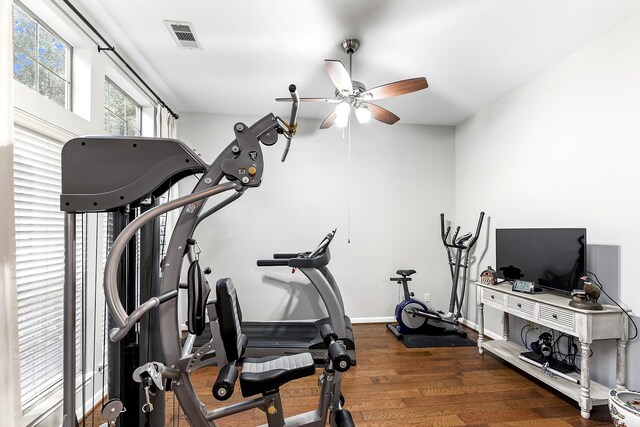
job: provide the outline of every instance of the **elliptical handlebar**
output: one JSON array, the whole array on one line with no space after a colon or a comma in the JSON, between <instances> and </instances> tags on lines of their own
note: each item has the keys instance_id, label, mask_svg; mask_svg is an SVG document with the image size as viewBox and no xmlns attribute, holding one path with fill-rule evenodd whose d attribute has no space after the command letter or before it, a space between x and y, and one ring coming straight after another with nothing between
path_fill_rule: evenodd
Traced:
<instances>
[{"instance_id":1,"label":"elliptical handlebar","mask_svg":"<svg viewBox=\"0 0 640 427\"><path fill-rule=\"evenodd\" d=\"M447 227L445 233L445 220L444 213L441 213L440 217L441 221L441 236L442 240L445 245L447 244L447 241L451 228L450 226Z\"/></svg>"},{"instance_id":2,"label":"elliptical handlebar","mask_svg":"<svg viewBox=\"0 0 640 427\"><path fill-rule=\"evenodd\" d=\"M475 244L479 236L483 222L484 216L485 216L485 212L480 212L480 213L478 222L476 232L469 244L469 248L473 247Z\"/></svg>"},{"instance_id":3,"label":"elliptical handlebar","mask_svg":"<svg viewBox=\"0 0 640 427\"><path fill-rule=\"evenodd\" d=\"M480 212L477 226L475 234L467 233L458 238L458 235L460 231L460 226L457 226L455 231L450 241L448 238L452 227L448 226L445 233L445 218L444 213L441 213L441 235L443 243L447 248L471 249L475 244L479 236L483 222L485 212ZM468 241L470 241L466 247L464 243Z\"/></svg>"}]
</instances>

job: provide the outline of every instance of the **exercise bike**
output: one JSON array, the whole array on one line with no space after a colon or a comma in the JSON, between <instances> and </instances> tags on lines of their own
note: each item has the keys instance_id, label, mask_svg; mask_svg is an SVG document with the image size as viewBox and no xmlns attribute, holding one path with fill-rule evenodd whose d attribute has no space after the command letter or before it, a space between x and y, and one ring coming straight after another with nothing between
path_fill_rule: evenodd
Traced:
<instances>
[{"instance_id":1,"label":"exercise bike","mask_svg":"<svg viewBox=\"0 0 640 427\"><path fill-rule=\"evenodd\" d=\"M466 292L467 274L469 263L469 253L475 244L480 233L485 213L481 211L475 234L469 233L459 236L460 226L456 227L455 233L451 236L451 227L447 227L445 232L445 216L441 213L441 238L446 249L452 284L448 312L431 310L422 300L414 298L414 293L409 290L408 282L412 280L410 276L417 272L413 270L397 270L396 273L401 277L391 277L390 281L402 284L404 300L395 307L395 316L397 324L386 324L387 328L395 335L398 340L403 340L405 334L439 335L447 335L456 334L466 338L466 332L457 329ZM460 272L462 272L462 280L460 281Z\"/></svg>"}]
</instances>

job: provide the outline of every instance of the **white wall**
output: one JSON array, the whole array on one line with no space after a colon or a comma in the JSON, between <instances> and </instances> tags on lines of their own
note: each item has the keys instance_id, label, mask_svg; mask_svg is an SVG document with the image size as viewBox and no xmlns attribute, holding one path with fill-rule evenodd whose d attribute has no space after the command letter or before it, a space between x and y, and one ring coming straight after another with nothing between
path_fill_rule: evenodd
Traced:
<instances>
[{"instance_id":1,"label":"white wall","mask_svg":"<svg viewBox=\"0 0 640 427\"><path fill-rule=\"evenodd\" d=\"M306 281L299 271L293 277L287 267L257 268L255 263L258 258L270 258L273 253L312 250L327 232L336 227L338 231L331 248L332 259L329 266L342 290L347 314L352 318L386 318L392 315L398 299L398 286L388 280L400 267L417 269L413 288L419 297L429 290L435 303L443 307L448 299L447 290L435 285L447 281L448 273L445 252L439 238L439 213L453 214L454 143L452 127L396 124L392 127L377 123L352 126L351 165L351 243L347 243L348 231L348 143L338 128L320 131L316 121L302 121L286 162L280 163L284 137L274 147L264 147L265 169L262 187L248 190L243 197L202 224L195 234L203 249L203 265L211 264L214 278L231 277L238 289L245 318L256 320L290 318L304 319L320 315L317 296L310 286L293 287L261 278L266 273L288 280ZM233 139L232 125L239 120L251 125L258 118L182 113L178 130L179 138L198 150L210 162ZM182 191L193 188L183 184Z\"/></svg>"},{"instance_id":2,"label":"white wall","mask_svg":"<svg viewBox=\"0 0 640 427\"><path fill-rule=\"evenodd\" d=\"M456 127L456 219L472 226L477 211L484 208L491 218L486 238L479 241L477 253L486 252L473 273L495 263L495 228L518 227L586 227L589 247L588 261L591 270L598 274L605 285L636 313L640 313L640 289L636 270L640 256L640 199L637 163L640 156L640 15L636 15L486 108ZM615 344L595 345L596 379L610 386L614 385ZM634 341L629 348L629 383L631 387L640 388L640 346ZM500 316L493 310L484 310L488 318L487 326L494 332L502 331ZM468 309L470 320L476 320L475 305ZM473 288L470 301L475 301Z\"/></svg>"}]
</instances>

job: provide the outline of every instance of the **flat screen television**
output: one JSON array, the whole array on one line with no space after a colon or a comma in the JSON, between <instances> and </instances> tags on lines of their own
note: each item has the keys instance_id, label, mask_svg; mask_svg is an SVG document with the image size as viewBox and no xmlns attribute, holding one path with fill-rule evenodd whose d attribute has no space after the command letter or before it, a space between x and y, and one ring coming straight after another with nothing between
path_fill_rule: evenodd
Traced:
<instances>
[{"instance_id":1,"label":"flat screen television","mask_svg":"<svg viewBox=\"0 0 640 427\"><path fill-rule=\"evenodd\" d=\"M569 295L572 290L582 288L580 277L586 273L586 228L531 228L529 229L496 229L496 255L497 273L501 278L512 281L517 279L536 283L536 288Z\"/></svg>"}]
</instances>

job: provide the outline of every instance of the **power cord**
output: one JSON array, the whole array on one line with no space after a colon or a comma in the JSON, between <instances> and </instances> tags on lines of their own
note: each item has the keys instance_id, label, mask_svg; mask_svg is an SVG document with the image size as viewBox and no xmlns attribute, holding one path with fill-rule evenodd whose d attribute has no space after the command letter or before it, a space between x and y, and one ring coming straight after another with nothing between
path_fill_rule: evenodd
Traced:
<instances>
[{"instance_id":1,"label":"power cord","mask_svg":"<svg viewBox=\"0 0 640 427\"><path fill-rule=\"evenodd\" d=\"M521 340L523 344L527 350L532 351L528 343L528 334L533 331L538 330L538 328L531 325L525 324L521 330L520 334ZM529 328L526 332L525 334L524 332L525 328Z\"/></svg>"},{"instance_id":2,"label":"power cord","mask_svg":"<svg viewBox=\"0 0 640 427\"><path fill-rule=\"evenodd\" d=\"M635 331L633 337L629 338L629 342L633 340L638 337L638 328L635 322L631 316L626 309L625 309L616 301L605 291L603 286L596 274L587 270L587 274L593 276L597 285L604 294L622 310L624 314L626 314L633 326Z\"/></svg>"}]
</instances>

